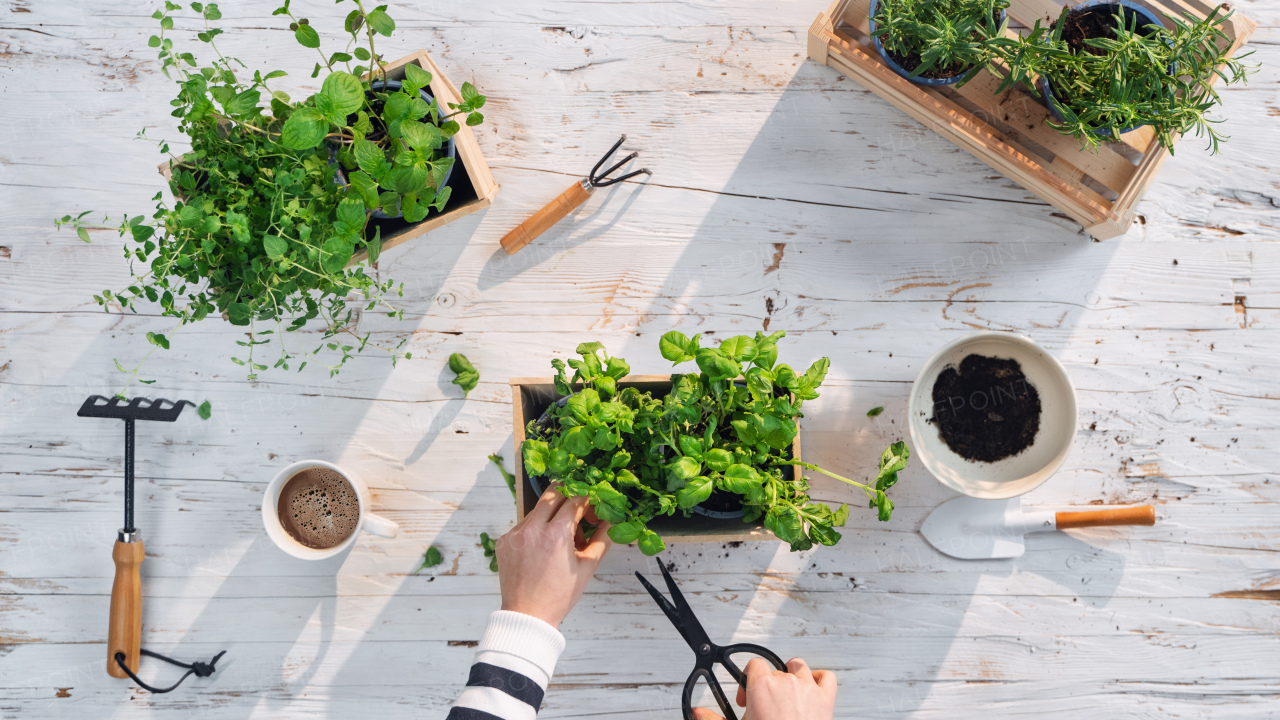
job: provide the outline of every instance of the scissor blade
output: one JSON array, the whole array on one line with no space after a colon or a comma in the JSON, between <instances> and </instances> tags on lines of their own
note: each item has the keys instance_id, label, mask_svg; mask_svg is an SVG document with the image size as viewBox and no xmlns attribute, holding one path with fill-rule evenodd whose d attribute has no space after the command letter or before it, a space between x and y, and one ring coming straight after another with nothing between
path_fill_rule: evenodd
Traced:
<instances>
[{"instance_id":1,"label":"scissor blade","mask_svg":"<svg viewBox=\"0 0 1280 720\"><path fill-rule=\"evenodd\" d=\"M683 634L679 612L638 570L635 575L652 596L655 601L667 616L673 625Z\"/></svg>"},{"instance_id":2,"label":"scissor blade","mask_svg":"<svg viewBox=\"0 0 1280 720\"><path fill-rule=\"evenodd\" d=\"M675 624L695 652L704 644L711 644L709 637L700 624L668 570L659 558L658 563L672 597L677 615L681 619Z\"/></svg>"}]
</instances>

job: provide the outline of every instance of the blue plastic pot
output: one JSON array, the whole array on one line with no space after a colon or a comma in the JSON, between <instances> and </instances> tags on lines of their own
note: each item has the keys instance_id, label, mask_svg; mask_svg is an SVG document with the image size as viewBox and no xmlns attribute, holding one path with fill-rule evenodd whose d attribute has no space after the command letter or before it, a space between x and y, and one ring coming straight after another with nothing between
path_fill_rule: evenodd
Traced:
<instances>
[{"instance_id":1,"label":"blue plastic pot","mask_svg":"<svg viewBox=\"0 0 1280 720\"><path fill-rule=\"evenodd\" d=\"M911 71L900 66L886 51L879 37L871 36L876 50L886 65L900 76L915 84L930 86L944 86L958 83L971 68L967 68L955 76L944 78L911 77ZM874 33L878 27L875 18L878 0L871 0L868 17L870 32ZM1001 11L997 19L999 23L1003 23L1006 17L1006 11Z\"/></svg>"},{"instance_id":2,"label":"blue plastic pot","mask_svg":"<svg viewBox=\"0 0 1280 720\"><path fill-rule=\"evenodd\" d=\"M1133 13L1139 16L1139 32L1145 35L1142 31L1149 24L1163 26L1162 21L1155 14L1143 7L1129 0L1088 0L1073 7L1072 12L1085 11L1103 13L1107 13L1108 18L1116 13L1114 9L1117 5L1125 15L1127 23ZM1052 116L1059 122L1064 122L1065 118L1059 112L1053 102L1054 96L1052 86L1047 77L1039 76L1038 86L1044 98L1044 102ZM1112 134L1110 130L1105 128L1092 131L1096 135L1109 138ZM1122 128L1119 133L1123 134L1135 130L1144 125L1135 125Z\"/></svg>"}]
</instances>

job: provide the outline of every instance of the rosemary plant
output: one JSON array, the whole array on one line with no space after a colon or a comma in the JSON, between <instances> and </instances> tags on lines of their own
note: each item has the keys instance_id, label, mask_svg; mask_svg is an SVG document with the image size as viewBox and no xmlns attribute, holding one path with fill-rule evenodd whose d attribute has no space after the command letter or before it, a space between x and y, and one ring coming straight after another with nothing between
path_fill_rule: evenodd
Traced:
<instances>
[{"instance_id":1,"label":"rosemary plant","mask_svg":"<svg viewBox=\"0 0 1280 720\"><path fill-rule=\"evenodd\" d=\"M965 73L958 85L963 85L984 68L992 57L987 41L1001 34L1008 22L999 22L1000 13L1008 7L1008 0L879 0L874 15L876 27L871 36L878 38L887 52L915 77L950 77Z\"/></svg>"},{"instance_id":2,"label":"rosemary plant","mask_svg":"<svg viewBox=\"0 0 1280 720\"><path fill-rule=\"evenodd\" d=\"M1244 81L1255 68L1240 61L1249 54L1232 57L1225 55L1230 42L1222 27L1232 12L1220 14L1221 6L1202 20L1184 12L1183 18L1167 15L1173 27L1141 24L1136 13L1125 14L1116 9L1106 37L1088 37L1071 41L1065 35L1073 10L1066 6L1051 27L1043 27L1039 21L1028 35L1019 38L999 37L989 43L996 58L1008 66L1008 73L997 92L1019 82L1039 96L1034 78L1044 76L1052 90L1050 101L1063 120L1049 124L1064 134L1079 139L1084 147L1095 147L1126 129L1148 124L1154 130L1160 144L1173 153L1175 136L1194 131L1198 137L1207 137L1210 150L1216 154L1225 137L1212 126L1222 121L1206 115L1221 99L1211 82L1218 77L1227 85Z\"/></svg>"}]
</instances>

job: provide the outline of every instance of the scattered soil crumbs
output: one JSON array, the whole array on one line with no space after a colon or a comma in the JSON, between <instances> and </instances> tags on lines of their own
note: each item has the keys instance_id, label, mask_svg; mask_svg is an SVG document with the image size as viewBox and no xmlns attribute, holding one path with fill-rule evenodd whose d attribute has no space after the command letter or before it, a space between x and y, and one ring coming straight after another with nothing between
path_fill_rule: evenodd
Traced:
<instances>
[{"instance_id":1,"label":"scattered soil crumbs","mask_svg":"<svg viewBox=\"0 0 1280 720\"><path fill-rule=\"evenodd\" d=\"M957 454L971 461L994 462L1016 455L1032 444L1039 429L1041 409L1039 394L1026 377L1016 360L968 354L957 367L951 366L941 372L932 389L934 412L931 422L936 424L945 443Z\"/></svg>"}]
</instances>

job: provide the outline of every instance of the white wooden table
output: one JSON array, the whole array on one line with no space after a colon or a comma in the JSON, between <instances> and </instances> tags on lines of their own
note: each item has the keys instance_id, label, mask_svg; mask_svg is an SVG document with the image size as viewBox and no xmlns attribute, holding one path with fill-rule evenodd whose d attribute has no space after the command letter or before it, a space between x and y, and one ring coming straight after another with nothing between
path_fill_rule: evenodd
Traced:
<instances>
[{"instance_id":1,"label":"white wooden table","mask_svg":"<svg viewBox=\"0 0 1280 720\"><path fill-rule=\"evenodd\" d=\"M1079 392L1081 433L1064 470L1025 500L1041 506L1155 502L1158 525L1035 536L1020 560L963 563L939 555L916 532L925 515L951 495L914 462L895 491L897 510L888 524L856 510L839 547L793 555L777 544L682 546L666 554L713 637L759 642L840 674L839 717L1261 718L1276 712L1280 658L1280 244L1280 7L1260 0L1237 3L1262 25L1253 41L1263 68L1247 88L1225 92L1230 141L1218 158L1185 141L1143 203L1140 223L1123 239L1093 243L1070 221L850 81L805 59L805 32L823 2L564 3L545 0L396 4L388 58L427 48L456 81L470 79L490 97L479 139L502 189L494 207L385 254L379 271L406 282L407 320L365 326L408 342L415 358L395 369L371 352L331 381L321 372L269 373L253 384L230 361L237 332L213 320L182 331L146 366L153 394L213 401L213 419L138 426L138 524L146 537L144 647L194 660L227 649L216 675L155 697L104 674L111 541L120 522L122 441L119 422L76 419L83 398L120 387L112 357L132 365L146 350L142 334L170 327L157 315L103 315L90 296L128 278L115 233L97 232L87 247L51 219L84 209L141 214L160 185L155 150L132 135L177 138L167 102L173 93L146 46L153 2L0 0L0 222L0 718L440 718L458 691L499 586L477 547L479 532L503 533L514 520L511 499L488 453L514 458L507 377L540 375L582 340L601 340L640 372L665 372L656 341L670 328L716 336L786 328L783 355L799 365L829 355L833 371L803 430L807 456L837 471L865 476L884 443L903 437L906 392L921 362L942 343L978 328L1026 333L1064 361ZM612 552L564 629L568 642L541 717L673 718L690 659L681 640L631 575L653 562L622 547ZM349 465L371 481L378 510L402 525L395 541L364 536L350 555L315 565L287 558L264 537L258 511L263 485L285 463L313 456ZM624 131L654 177L599 193L576 217L513 258L500 252L498 238L579 175ZM222 49L256 67L289 69L296 89L310 89L311 52L295 44L268 2L224 3ZM481 386L464 402L443 365L449 352L465 352L481 371ZM348 6L295 0L327 39ZM444 549L442 572L409 575L431 543ZM857 499L844 488L818 478L815 495L833 501ZM144 676L164 683L175 671L149 660Z\"/></svg>"}]
</instances>

